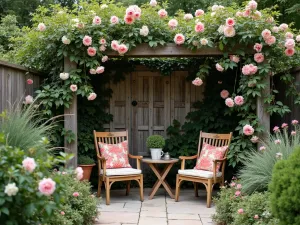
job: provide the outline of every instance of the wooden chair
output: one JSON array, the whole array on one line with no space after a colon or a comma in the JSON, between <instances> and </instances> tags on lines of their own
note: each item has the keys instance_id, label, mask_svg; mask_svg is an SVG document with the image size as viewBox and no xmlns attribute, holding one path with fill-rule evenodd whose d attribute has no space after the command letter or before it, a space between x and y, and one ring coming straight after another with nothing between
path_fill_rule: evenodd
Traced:
<instances>
[{"instance_id":1,"label":"wooden chair","mask_svg":"<svg viewBox=\"0 0 300 225\"><path fill-rule=\"evenodd\" d=\"M180 186L183 180L189 181L193 181L194 185L195 196L198 197L198 183L201 183L205 185L207 193L207 208L210 208L211 203L212 191L214 184L220 183L223 187L224 183L224 173L226 161L226 158L231 140L232 136L232 133L227 134L223 134L205 133L201 131L200 134L198 147L198 151L197 155L191 156L181 156L178 158L182 160L181 165L181 170L178 171L176 182L176 186L175 201L179 201ZM200 156L201 149L203 144L204 141L208 144L219 147L224 146L228 146L223 159L214 161L213 172L200 170L190 169L185 169L185 160L189 160L196 159ZM221 172L216 171L217 167L217 163L220 163Z\"/></svg>"},{"instance_id":2,"label":"wooden chair","mask_svg":"<svg viewBox=\"0 0 300 225\"><path fill-rule=\"evenodd\" d=\"M135 180L138 182L140 189L140 199L142 202L144 198L143 195L143 175L141 172L136 170L140 170L140 160L144 157L140 156L135 156L128 154L129 158L136 159L137 165L137 169L128 168L114 169L106 169L106 160L101 154L98 143L99 142L110 144L117 144L126 140L128 140L128 131L114 132L96 132L94 129L94 140L98 163L99 175L97 197L100 197L101 191L102 182L104 182L106 190L106 204L109 205L110 203L110 190L113 183L117 181L127 181L126 190L126 195L128 195L130 190L130 184L131 180ZM126 171L118 174L122 169ZM135 174L131 174L132 170ZM126 170L130 172L129 173L127 174Z\"/></svg>"}]
</instances>

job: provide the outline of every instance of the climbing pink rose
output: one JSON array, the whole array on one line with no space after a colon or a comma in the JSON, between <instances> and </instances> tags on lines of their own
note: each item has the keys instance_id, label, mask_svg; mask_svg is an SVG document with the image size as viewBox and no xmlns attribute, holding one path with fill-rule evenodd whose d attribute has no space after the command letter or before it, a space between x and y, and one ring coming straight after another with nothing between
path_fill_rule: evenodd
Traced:
<instances>
[{"instance_id":1,"label":"climbing pink rose","mask_svg":"<svg viewBox=\"0 0 300 225\"><path fill-rule=\"evenodd\" d=\"M291 135L294 136L296 135L296 131L291 131Z\"/></svg>"},{"instance_id":2,"label":"climbing pink rose","mask_svg":"<svg viewBox=\"0 0 300 225\"><path fill-rule=\"evenodd\" d=\"M258 68L259 67L252 65L254 64L249 64L249 66L251 74L255 74L257 72Z\"/></svg>"},{"instance_id":3,"label":"climbing pink rose","mask_svg":"<svg viewBox=\"0 0 300 225\"><path fill-rule=\"evenodd\" d=\"M197 33L201 33L204 32L205 28L204 24L200 22L198 22L195 26L195 30Z\"/></svg>"},{"instance_id":4,"label":"climbing pink rose","mask_svg":"<svg viewBox=\"0 0 300 225\"><path fill-rule=\"evenodd\" d=\"M125 23L129 25L133 24L135 20L134 17L126 15L124 18Z\"/></svg>"},{"instance_id":5,"label":"climbing pink rose","mask_svg":"<svg viewBox=\"0 0 300 225\"><path fill-rule=\"evenodd\" d=\"M234 99L235 104L240 106L241 105L245 104L244 103L244 98L241 96L236 96Z\"/></svg>"},{"instance_id":6,"label":"climbing pink rose","mask_svg":"<svg viewBox=\"0 0 300 225\"><path fill-rule=\"evenodd\" d=\"M230 60L236 63L237 63L241 60L240 59L238 56L234 55L230 55Z\"/></svg>"},{"instance_id":7,"label":"climbing pink rose","mask_svg":"<svg viewBox=\"0 0 300 225\"><path fill-rule=\"evenodd\" d=\"M81 167L77 167L75 170L75 172L77 180L81 180L83 177L83 169Z\"/></svg>"},{"instance_id":8,"label":"climbing pink rose","mask_svg":"<svg viewBox=\"0 0 300 225\"><path fill-rule=\"evenodd\" d=\"M185 42L185 38L184 35L179 33L180 34L176 34L174 38L174 42L178 45L180 45L184 43Z\"/></svg>"},{"instance_id":9,"label":"climbing pink rose","mask_svg":"<svg viewBox=\"0 0 300 225\"><path fill-rule=\"evenodd\" d=\"M237 12L236 13L236 17L240 17L243 16L243 13L239 11Z\"/></svg>"},{"instance_id":10,"label":"climbing pink rose","mask_svg":"<svg viewBox=\"0 0 300 225\"><path fill-rule=\"evenodd\" d=\"M237 184L235 182L231 182L230 185L232 187L233 187Z\"/></svg>"},{"instance_id":11,"label":"climbing pink rose","mask_svg":"<svg viewBox=\"0 0 300 225\"><path fill-rule=\"evenodd\" d=\"M97 48L92 47L88 47L87 51L88 55L92 57L93 56L95 56L97 52L96 49Z\"/></svg>"},{"instance_id":12,"label":"climbing pink rose","mask_svg":"<svg viewBox=\"0 0 300 225\"><path fill-rule=\"evenodd\" d=\"M249 140L253 143L257 143L259 139L257 136L254 136Z\"/></svg>"},{"instance_id":13,"label":"climbing pink rose","mask_svg":"<svg viewBox=\"0 0 300 225\"><path fill-rule=\"evenodd\" d=\"M26 171L31 172L29 173L33 172L36 167L36 164L34 158L27 157L22 161L22 165Z\"/></svg>"},{"instance_id":14,"label":"climbing pink rose","mask_svg":"<svg viewBox=\"0 0 300 225\"><path fill-rule=\"evenodd\" d=\"M158 12L158 14L160 18L163 18L167 17L168 14L166 10L164 9L160 9Z\"/></svg>"},{"instance_id":15,"label":"climbing pink rose","mask_svg":"<svg viewBox=\"0 0 300 225\"><path fill-rule=\"evenodd\" d=\"M258 63L262 63L264 60L264 55L261 53L258 53L254 54L254 60Z\"/></svg>"},{"instance_id":16,"label":"climbing pink rose","mask_svg":"<svg viewBox=\"0 0 300 225\"><path fill-rule=\"evenodd\" d=\"M29 85L33 84L33 80L31 79L27 79L27 84Z\"/></svg>"},{"instance_id":17,"label":"climbing pink rose","mask_svg":"<svg viewBox=\"0 0 300 225\"><path fill-rule=\"evenodd\" d=\"M287 123L283 123L281 126L282 129L288 128L288 124Z\"/></svg>"},{"instance_id":18,"label":"climbing pink rose","mask_svg":"<svg viewBox=\"0 0 300 225\"><path fill-rule=\"evenodd\" d=\"M93 24L98 25L102 24L101 23L101 18L99 16L95 16L93 19Z\"/></svg>"},{"instance_id":19,"label":"climbing pink rose","mask_svg":"<svg viewBox=\"0 0 300 225\"><path fill-rule=\"evenodd\" d=\"M288 29L288 25L284 23L280 25L279 28L281 31L286 31Z\"/></svg>"},{"instance_id":20,"label":"climbing pink rose","mask_svg":"<svg viewBox=\"0 0 300 225\"><path fill-rule=\"evenodd\" d=\"M88 100L90 101L94 100L97 96L96 93L90 93L89 97L88 95Z\"/></svg>"},{"instance_id":21,"label":"climbing pink rose","mask_svg":"<svg viewBox=\"0 0 300 225\"><path fill-rule=\"evenodd\" d=\"M297 125L299 123L298 120L292 120L292 122L290 122L294 125Z\"/></svg>"},{"instance_id":22,"label":"climbing pink rose","mask_svg":"<svg viewBox=\"0 0 300 225\"><path fill-rule=\"evenodd\" d=\"M274 134L275 133L280 132L280 128L277 126L276 125L273 129Z\"/></svg>"},{"instance_id":23,"label":"climbing pink rose","mask_svg":"<svg viewBox=\"0 0 300 225\"><path fill-rule=\"evenodd\" d=\"M44 195L49 196L54 193L54 192L56 188L56 183L50 178L45 178L39 182L39 186L38 188L40 192Z\"/></svg>"},{"instance_id":24,"label":"climbing pink rose","mask_svg":"<svg viewBox=\"0 0 300 225\"><path fill-rule=\"evenodd\" d=\"M285 47L288 49L293 49L295 47L295 43L294 39L287 39L285 43Z\"/></svg>"},{"instance_id":25,"label":"climbing pink rose","mask_svg":"<svg viewBox=\"0 0 300 225\"><path fill-rule=\"evenodd\" d=\"M244 212L245 211L241 208L239 209L238 210L238 214L243 214Z\"/></svg>"},{"instance_id":26,"label":"climbing pink rose","mask_svg":"<svg viewBox=\"0 0 300 225\"><path fill-rule=\"evenodd\" d=\"M228 98L229 96L229 92L227 90L223 90L220 92L220 96L224 99Z\"/></svg>"},{"instance_id":27,"label":"climbing pink rose","mask_svg":"<svg viewBox=\"0 0 300 225\"><path fill-rule=\"evenodd\" d=\"M134 14L134 18L137 19L139 19L141 17L141 13L139 12L135 12Z\"/></svg>"},{"instance_id":28,"label":"climbing pink rose","mask_svg":"<svg viewBox=\"0 0 300 225\"><path fill-rule=\"evenodd\" d=\"M241 189L242 187L242 185L241 184L237 184L236 187L237 189Z\"/></svg>"},{"instance_id":29,"label":"climbing pink rose","mask_svg":"<svg viewBox=\"0 0 300 225\"><path fill-rule=\"evenodd\" d=\"M243 133L248 136L252 135L254 132L254 130L252 126L248 124L246 124L243 128Z\"/></svg>"},{"instance_id":30,"label":"climbing pink rose","mask_svg":"<svg viewBox=\"0 0 300 225\"><path fill-rule=\"evenodd\" d=\"M224 68L218 63L216 64L216 68L219 72L223 72L224 70Z\"/></svg>"},{"instance_id":31,"label":"climbing pink rose","mask_svg":"<svg viewBox=\"0 0 300 225\"><path fill-rule=\"evenodd\" d=\"M103 73L105 69L103 66L100 66L96 68L96 73L99 74Z\"/></svg>"},{"instance_id":32,"label":"climbing pink rose","mask_svg":"<svg viewBox=\"0 0 300 225\"><path fill-rule=\"evenodd\" d=\"M288 56L293 56L295 52L295 49L293 48L289 49L286 49L285 51L285 55Z\"/></svg>"},{"instance_id":33,"label":"climbing pink rose","mask_svg":"<svg viewBox=\"0 0 300 225\"><path fill-rule=\"evenodd\" d=\"M277 139L273 142L276 144L280 144L281 142L281 140Z\"/></svg>"},{"instance_id":34,"label":"climbing pink rose","mask_svg":"<svg viewBox=\"0 0 300 225\"><path fill-rule=\"evenodd\" d=\"M103 56L101 60L102 62L106 62L108 60L108 56Z\"/></svg>"},{"instance_id":35,"label":"climbing pink rose","mask_svg":"<svg viewBox=\"0 0 300 225\"><path fill-rule=\"evenodd\" d=\"M111 48L116 51L118 51L119 45L118 41L114 40L111 42Z\"/></svg>"},{"instance_id":36,"label":"climbing pink rose","mask_svg":"<svg viewBox=\"0 0 300 225\"><path fill-rule=\"evenodd\" d=\"M89 70L90 74L94 74L92 75L96 74L96 70L95 69L91 69Z\"/></svg>"},{"instance_id":37,"label":"climbing pink rose","mask_svg":"<svg viewBox=\"0 0 300 225\"><path fill-rule=\"evenodd\" d=\"M236 33L234 27L226 26L225 25L224 31L224 35L227 37L234 37Z\"/></svg>"},{"instance_id":38,"label":"climbing pink rose","mask_svg":"<svg viewBox=\"0 0 300 225\"><path fill-rule=\"evenodd\" d=\"M121 44L119 45L117 50L120 55L124 55L128 50L127 46L125 44Z\"/></svg>"},{"instance_id":39,"label":"climbing pink rose","mask_svg":"<svg viewBox=\"0 0 300 225\"><path fill-rule=\"evenodd\" d=\"M245 75L251 75L251 71L249 65L244 65L242 68L242 73Z\"/></svg>"},{"instance_id":40,"label":"climbing pink rose","mask_svg":"<svg viewBox=\"0 0 300 225\"><path fill-rule=\"evenodd\" d=\"M111 16L110 20L111 24L118 24L119 22L119 18L116 16Z\"/></svg>"},{"instance_id":41,"label":"climbing pink rose","mask_svg":"<svg viewBox=\"0 0 300 225\"><path fill-rule=\"evenodd\" d=\"M63 211L60 212L61 215L65 215L65 212Z\"/></svg>"},{"instance_id":42,"label":"climbing pink rose","mask_svg":"<svg viewBox=\"0 0 300 225\"><path fill-rule=\"evenodd\" d=\"M177 27L178 23L179 22L175 19L172 19L168 22L168 26L173 29Z\"/></svg>"},{"instance_id":43,"label":"climbing pink rose","mask_svg":"<svg viewBox=\"0 0 300 225\"><path fill-rule=\"evenodd\" d=\"M29 104L33 103L33 97L31 95L27 95L25 98L25 104Z\"/></svg>"},{"instance_id":44,"label":"climbing pink rose","mask_svg":"<svg viewBox=\"0 0 300 225\"><path fill-rule=\"evenodd\" d=\"M293 34L290 32L286 32L285 37L287 39L293 39Z\"/></svg>"},{"instance_id":45,"label":"climbing pink rose","mask_svg":"<svg viewBox=\"0 0 300 225\"><path fill-rule=\"evenodd\" d=\"M107 41L106 43L106 39L102 38L99 40L99 44L104 45L106 45Z\"/></svg>"},{"instance_id":46,"label":"climbing pink rose","mask_svg":"<svg viewBox=\"0 0 300 225\"><path fill-rule=\"evenodd\" d=\"M107 48L103 45L102 44L99 48L99 51L104 52L106 49Z\"/></svg>"},{"instance_id":47,"label":"climbing pink rose","mask_svg":"<svg viewBox=\"0 0 300 225\"><path fill-rule=\"evenodd\" d=\"M256 216L255 214L253 218L255 219L259 219L259 217L256 213Z\"/></svg>"},{"instance_id":48,"label":"climbing pink rose","mask_svg":"<svg viewBox=\"0 0 300 225\"><path fill-rule=\"evenodd\" d=\"M266 149L266 147L264 146L262 146L258 149L261 151L267 150Z\"/></svg>"},{"instance_id":49,"label":"climbing pink rose","mask_svg":"<svg viewBox=\"0 0 300 225\"><path fill-rule=\"evenodd\" d=\"M279 27L275 26L272 28L272 30L274 33L278 33L279 31Z\"/></svg>"},{"instance_id":50,"label":"climbing pink rose","mask_svg":"<svg viewBox=\"0 0 300 225\"><path fill-rule=\"evenodd\" d=\"M197 78L194 78L196 79L192 81L192 84L196 86L200 86L204 83L203 82L198 76Z\"/></svg>"},{"instance_id":51,"label":"climbing pink rose","mask_svg":"<svg viewBox=\"0 0 300 225\"><path fill-rule=\"evenodd\" d=\"M193 19L193 15L189 13L184 15L184 20L188 20L186 21L191 20Z\"/></svg>"},{"instance_id":52,"label":"climbing pink rose","mask_svg":"<svg viewBox=\"0 0 300 225\"><path fill-rule=\"evenodd\" d=\"M78 88L77 89L77 85L72 84L71 86L70 84L70 89L72 92L76 92Z\"/></svg>"},{"instance_id":53,"label":"climbing pink rose","mask_svg":"<svg viewBox=\"0 0 300 225\"><path fill-rule=\"evenodd\" d=\"M39 23L38 26L38 30L41 31L45 31L46 29L46 27L44 23Z\"/></svg>"},{"instance_id":54,"label":"climbing pink rose","mask_svg":"<svg viewBox=\"0 0 300 225\"><path fill-rule=\"evenodd\" d=\"M74 197L78 197L79 195L79 193L78 192L74 192L73 195Z\"/></svg>"},{"instance_id":55,"label":"climbing pink rose","mask_svg":"<svg viewBox=\"0 0 300 225\"><path fill-rule=\"evenodd\" d=\"M254 50L257 52L261 52L263 46L261 45L263 44L256 43L254 46Z\"/></svg>"},{"instance_id":56,"label":"climbing pink rose","mask_svg":"<svg viewBox=\"0 0 300 225\"><path fill-rule=\"evenodd\" d=\"M247 6L252 10L256 10L257 8L257 2L253 0L249 1L249 2Z\"/></svg>"},{"instance_id":57,"label":"climbing pink rose","mask_svg":"<svg viewBox=\"0 0 300 225\"><path fill-rule=\"evenodd\" d=\"M92 43L92 38L91 37L86 35L87 36L84 36L83 40L83 44L86 46L90 46Z\"/></svg>"},{"instance_id":58,"label":"climbing pink rose","mask_svg":"<svg viewBox=\"0 0 300 225\"><path fill-rule=\"evenodd\" d=\"M248 17L250 15L251 11L250 9L247 9L242 13L243 17Z\"/></svg>"},{"instance_id":59,"label":"climbing pink rose","mask_svg":"<svg viewBox=\"0 0 300 225\"><path fill-rule=\"evenodd\" d=\"M135 11L133 7L131 6L132 7L128 7L126 10L126 16L127 16L131 17L134 16Z\"/></svg>"},{"instance_id":60,"label":"climbing pink rose","mask_svg":"<svg viewBox=\"0 0 300 225\"><path fill-rule=\"evenodd\" d=\"M235 197L236 195L237 197L241 195L241 192L240 191L236 191L235 193Z\"/></svg>"},{"instance_id":61,"label":"climbing pink rose","mask_svg":"<svg viewBox=\"0 0 300 225\"><path fill-rule=\"evenodd\" d=\"M231 27L235 25L235 20L232 18L227 18L226 21L226 26L227 26Z\"/></svg>"},{"instance_id":62,"label":"climbing pink rose","mask_svg":"<svg viewBox=\"0 0 300 225\"><path fill-rule=\"evenodd\" d=\"M225 100L225 104L229 107L230 107L230 108L234 106L234 102L232 98L228 98Z\"/></svg>"},{"instance_id":63,"label":"climbing pink rose","mask_svg":"<svg viewBox=\"0 0 300 225\"><path fill-rule=\"evenodd\" d=\"M201 9L197 9L195 13L195 16L198 17L202 15L204 15L204 11Z\"/></svg>"},{"instance_id":64,"label":"climbing pink rose","mask_svg":"<svg viewBox=\"0 0 300 225\"><path fill-rule=\"evenodd\" d=\"M271 37L271 31L267 29L266 29L264 30L263 30L261 34L264 39L266 39L270 37Z\"/></svg>"}]
</instances>

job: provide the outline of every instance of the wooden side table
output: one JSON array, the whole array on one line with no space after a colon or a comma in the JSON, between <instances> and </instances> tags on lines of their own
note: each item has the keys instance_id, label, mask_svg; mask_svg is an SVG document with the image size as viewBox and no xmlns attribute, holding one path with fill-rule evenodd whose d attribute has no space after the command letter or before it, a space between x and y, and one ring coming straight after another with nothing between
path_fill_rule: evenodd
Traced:
<instances>
[{"instance_id":1,"label":"wooden side table","mask_svg":"<svg viewBox=\"0 0 300 225\"><path fill-rule=\"evenodd\" d=\"M143 158L142 160L143 162L148 164L150 168L151 168L157 177L158 179L154 185L149 195L149 199L152 199L160 186L163 185L165 189L168 193L170 196L170 197L174 199L174 195L171 188L167 182L166 183L165 179L168 173L174 164L175 163L179 161L179 159L172 158L169 160L153 160L149 158ZM157 165L158 164L165 164L164 170L160 171Z\"/></svg>"}]
</instances>

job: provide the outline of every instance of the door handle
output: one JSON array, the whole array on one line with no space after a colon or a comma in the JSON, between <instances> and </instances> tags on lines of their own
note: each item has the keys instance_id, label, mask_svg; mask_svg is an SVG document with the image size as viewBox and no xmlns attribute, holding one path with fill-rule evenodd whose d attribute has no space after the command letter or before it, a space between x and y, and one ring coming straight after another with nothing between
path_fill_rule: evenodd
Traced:
<instances>
[{"instance_id":1,"label":"door handle","mask_svg":"<svg viewBox=\"0 0 300 225\"><path fill-rule=\"evenodd\" d=\"M139 103L135 100L133 100L131 104L133 105L131 106L135 106Z\"/></svg>"}]
</instances>

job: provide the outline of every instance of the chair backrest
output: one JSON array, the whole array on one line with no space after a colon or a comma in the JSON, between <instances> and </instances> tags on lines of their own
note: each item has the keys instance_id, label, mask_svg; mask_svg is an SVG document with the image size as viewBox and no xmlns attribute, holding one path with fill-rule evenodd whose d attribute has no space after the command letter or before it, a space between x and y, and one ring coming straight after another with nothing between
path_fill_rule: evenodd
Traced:
<instances>
[{"instance_id":1,"label":"chair backrest","mask_svg":"<svg viewBox=\"0 0 300 225\"><path fill-rule=\"evenodd\" d=\"M198 148L198 152L197 154L199 158L201 150L204 142L211 145L218 147L224 146L228 146L229 147L231 140L232 136L232 132L231 132L228 134L221 134L211 133L207 133L200 131L199 141ZM225 157L226 157L228 150L228 148L224 156Z\"/></svg>"}]
</instances>

